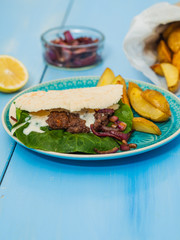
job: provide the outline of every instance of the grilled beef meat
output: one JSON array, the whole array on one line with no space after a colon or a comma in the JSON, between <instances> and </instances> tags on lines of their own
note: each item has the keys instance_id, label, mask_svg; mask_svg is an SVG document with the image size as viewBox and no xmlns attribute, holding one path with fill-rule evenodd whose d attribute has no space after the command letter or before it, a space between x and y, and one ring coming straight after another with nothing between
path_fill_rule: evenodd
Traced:
<instances>
[{"instance_id":1,"label":"grilled beef meat","mask_svg":"<svg viewBox=\"0 0 180 240\"><path fill-rule=\"evenodd\" d=\"M94 126L95 131L100 131L102 130L102 126L106 126L109 122L109 117L110 117L114 114L114 110L110 109L102 109L98 111L94 114L95 119Z\"/></svg>"},{"instance_id":2,"label":"grilled beef meat","mask_svg":"<svg viewBox=\"0 0 180 240\"><path fill-rule=\"evenodd\" d=\"M63 111L61 112L56 111L52 111L49 115L47 121L46 121L51 129L63 129L71 133L86 133L90 132L90 128L85 125L86 123L86 121L80 118L79 115L80 114L71 113ZM102 109L100 110L95 112L94 117L95 118L94 127L93 127L95 131L102 131L103 129L102 127L107 125L109 122L109 118L114 114L114 110L110 109Z\"/></svg>"},{"instance_id":3,"label":"grilled beef meat","mask_svg":"<svg viewBox=\"0 0 180 240\"><path fill-rule=\"evenodd\" d=\"M90 132L90 128L85 125L86 123L86 121L81 119L80 120L79 114L70 113L69 116L69 125L67 129L68 132L75 133L86 133Z\"/></svg>"},{"instance_id":4,"label":"grilled beef meat","mask_svg":"<svg viewBox=\"0 0 180 240\"><path fill-rule=\"evenodd\" d=\"M55 129L67 129L68 127L69 122L69 118L66 112L62 112L52 111L49 115L47 121L46 121L50 127L50 128Z\"/></svg>"},{"instance_id":5,"label":"grilled beef meat","mask_svg":"<svg viewBox=\"0 0 180 240\"><path fill-rule=\"evenodd\" d=\"M51 129L63 129L69 132L74 133L86 133L90 132L90 128L85 125L86 121L81 119L80 120L79 114L76 114L63 111L61 112L56 111L52 111L49 115L47 121L46 121Z\"/></svg>"}]
</instances>

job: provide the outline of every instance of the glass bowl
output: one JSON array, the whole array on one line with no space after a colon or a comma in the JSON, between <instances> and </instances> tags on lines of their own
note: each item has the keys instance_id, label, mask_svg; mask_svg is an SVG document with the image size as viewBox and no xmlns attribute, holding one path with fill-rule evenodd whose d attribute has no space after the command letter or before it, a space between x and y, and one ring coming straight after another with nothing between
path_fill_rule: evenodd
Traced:
<instances>
[{"instance_id":1,"label":"glass bowl","mask_svg":"<svg viewBox=\"0 0 180 240\"><path fill-rule=\"evenodd\" d=\"M78 68L96 65L98 63L102 60L102 56L104 45L105 36L99 31L95 29L86 27L74 26L67 26L65 27L58 27L50 29L41 35L41 39L43 47L43 56L46 62L51 65L62 68ZM73 40L69 35L69 31L71 36L72 34ZM70 41L68 43L68 37L70 37Z\"/></svg>"}]
</instances>

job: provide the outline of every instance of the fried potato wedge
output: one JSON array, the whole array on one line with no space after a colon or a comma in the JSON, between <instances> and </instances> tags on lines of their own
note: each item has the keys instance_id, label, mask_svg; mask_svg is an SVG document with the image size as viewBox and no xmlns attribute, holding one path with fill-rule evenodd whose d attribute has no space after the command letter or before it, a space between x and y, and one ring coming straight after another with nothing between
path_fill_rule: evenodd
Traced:
<instances>
[{"instance_id":1,"label":"fried potato wedge","mask_svg":"<svg viewBox=\"0 0 180 240\"><path fill-rule=\"evenodd\" d=\"M161 67L160 63L158 63L153 65L152 64L151 68L155 73L161 76L164 76L164 74Z\"/></svg>"},{"instance_id":2,"label":"fried potato wedge","mask_svg":"<svg viewBox=\"0 0 180 240\"><path fill-rule=\"evenodd\" d=\"M158 126L152 122L144 118L140 117L134 117L132 123L132 129L136 130L137 131L148 133L149 133L157 135L161 135L161 132Z\"/></svg>"},{"instance_id":3,"label":"fried potato wedge","mask_svg":"<svg viewBox=\"0 0 180 240\"><path fill-rule=\"evenodd\" d=\"M123 77L119 75L113 79L112 84L119 84L123 85L123 92L122 101L125 105L126 104L130 106L129 100L127 94L127 89L125 80L122 78Z\"/></svg>"},{"instance_id":4,"label":"fried potato wedge","mask_svg":"<svg viewBox=\"0 0 180 240\"><path fill-rule=\"evenodd\" d=\"M173 66L174 64L178 69L180 73L180 49L178 52L173 54L172 62Z\"/></svg>"},{"instance_id":5,"label":"fried potato wedge","mask_svg":"<svg viewBox=\"0 0 180 240\"><path fill-rule=\"evenodd\" d=\"M158 109L170 116L171 116L171 113L169 104L165 97L159 92L155 90L148 89L144 91L143 91L141 95L144 99Z\"/></svg>"},{"instance_id":6,"label":"fried potato wedge","mask_svg":"<svg viewBox=\"0 0 180 240\"><path fill-rule=\"evenodd\" d=\"M114 73L113 72L110 68L106 68L102 75L101 76L98 82L97 86L102 86L112 84L112 82L115 77Z\"/></svg>"},{"instance_id":7,"label":"fried potato wedge","mask_svg":"<svg viewBox=\"0 0 180 240\"><path fill-rule=\"evenodd\" d=\"M167 42L170 49L175 53L179 51L180 49L180 28L176 28L175 30L171 32L168 38Z\"/></svg>"},{"instance_id":8,"label":"fried potato wedge","mask_svg":"<svg viewBox=\"0 0 180 240\"><path fill-rule=\"evenodd\" d=\"M177 67L169 63L162 63L161 66L164 73L168 88L168 90L174 93L178 90L180 83L179 75L179 71Z\"/></svg>"},{"instance_id":9,"label":"fried potato wedge","mask_svg":"<svg viewBox=\"0 0 180 240\"><path fill-rule=\"evenodd\" d=\"M158 45L157 50L158 60L160 63L165 62L171 62L171 52L166 44L164 40L161 40Z\"/></svg>"},{"instance_id":10,"label":"fried potato wedge","mask_svg":"<svg viewBox=\"0 0 180 240\"><path fill-rule=\"evenodd\" d=\"M129 82L128 91L128 96L130 96L131 91L133 88L137 88L142 91L142 89L138 86L139 85L133 82Z\"/></svg>"},{"instance_id":11,"label":"fried potato wedge","mask_svg":"<svg viewBox=\"0 0 180 240\"><path fill-rule=\"evenodd\" d=\"M133 84L130 84L130 89L128 89L128 94L130 101L131 105L137 113L143 117L150 119L153 121L157 122L161 122L165 121L170 117L167 114L162 112L162 111L155 107L147 101L142 97L142 89L139 87L132 87Z\"/></svg>"},{"instance_id":12,"label":"fried potato wedge","mask_svg":"<svg viewBox=\"0 0 180 240\"><path fill-rule=\"evenodd\" d=\"M173 32L176 28L180 27L180 21L176 21L178 22L174 22L168 25L168 26L164 31L162 35L163 36L164 40L167 40L171 32Z\"/></svg>"}]
</instances>

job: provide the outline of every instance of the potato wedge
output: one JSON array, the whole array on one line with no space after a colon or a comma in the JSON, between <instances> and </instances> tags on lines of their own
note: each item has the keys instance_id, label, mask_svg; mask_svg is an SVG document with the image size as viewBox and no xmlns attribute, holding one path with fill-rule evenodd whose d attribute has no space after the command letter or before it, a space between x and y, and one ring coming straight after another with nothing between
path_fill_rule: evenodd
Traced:
<instances>
[{"instance_id":1,"label":"potato wedge","mask_svg":"<svg viewBox=\"0 0 180 240\"><path fill-rule=\"evenodd\" d=\"M158 60L160 63L165 62L171 62L171 53L169 49L164 40L161 40L158 45L157 50Z\"/></svg>"},{"instance_id":2,"label":"potato wedge","mask_svg":"<svg viewBox=\"0 0 180 240\"><path fill-rule=\"evenodd\" d=\"M180 73L180 49L178 52L173 54L172 62L173 66L174 64L178 69Z\"/></svg>"},{"instance_id":3,"label":"potato wedge","mask_svg":"<svg viewBox=\"0 0 180 240\"><path fill-rule=\"evenodd\" d=\"M178 90L180 82L179 76L179 72L177 67L169 63L162 63L161 66L164 73L168 88L168 90L174 93Z\"/></svg>"},{"instance_id":4,"label":"potato wedge","mask_svg":"<svg viewBox=\"0 0 180 240\"><path fill-rule=\"evenodd\" d=\"M149 133L157 135L161 135L161 132L158 126L152 122L144 118L140 117L134 117L132 123L132 129L136 130L137 131L148 133Z\"/></svg>"},{"instance_id":5,"label":"potato wedge","mask_svg":"<svg viewBox=\"0 0 180 240\"><path fill-rule=\"evenodd\" d=\"M112 84L112 82L115 77L114 73L113 72L110 68L106 68L102 75L101 76L98 82L97 86L102 86Z\"/></svg>"},{"instance_id":6,"label":"potato wedge","mask_svg":"<svg viewBox=\"0 0 180 240\"><path fill-rule=\"evenodd\" d=\"M180 49L180 28L178 28L176 29L170 33L170 34L167 41L169 48L175 53L179 51Z\"/></svg>"},{"instance_id":7,"label":"potato wedge","mask_svg":"<svg viewBox=\"0 0 180 240\"><path fill-rule=\"evenodd\" d=\"M142 90L141 88L133 87L132 88L132 84L130 84L130 89L128 89L128 93L131 105L137 113L143 117L150 119L156 122L161 122L166 121L169 117L170 116L165 113L164 113L160 110L156 108L144 99L141 94L142 94Z\"/></svg>"},{"instance_id":8,"label":"potato wedge","mask_svg":"<svg viewBox=\"0 0 180 240\"><path fill-rule=\"evenodd\" d=\"M176 21L178 22L174 22L168 25L168 26L164 31L162 35L163 36L164 40L167 40L171 32L173 32L176 28L180 27L180 21Z\"/></svg>"},{"instance_id":9,"label":"potato wedge","mask_svg":"<svg viewBox=\"0 0 180 240\"><path fill-rule=\"evenodd\" d=\"M164 76L164 74L161 67L160 63L158 63L153 65L152 64L151 68L155 73L161 76Z\"/></svg>"},{"instance_id":10,"label":"potato wedge","mask_svg":"<svg viewBox=\"0 0 180 240\"><path fill-rule=\"evenodd\" d=\"M122 77L122 76L119 75L113 79L112 84L122 84L123 86L123 92L122 101L125 105L126 104L130 106L129 100L127 94L126 82L125 81Z\"/></svg>"},{"instance_id":11,"label":"potato wedge","mask_svg":"<svg viewBox=\"0 0 180 240\"><path fill-rule=\"evenodd\" d=\"M142 91L142 89L138 86L139 85L133 82L129 82L128 91L128 96L130 96L131 91L133 88L137 88Z\"/></svg>"},{"instance_id":12,"label":"potato wedge","mask_svg":"<svg viewBox=\"0 0 180 240\"><path fill-rule=\"evenodd\" d=\"M169 104L165 97L159 92L155 90L148 89L144 91L143 91L141 95L144 99L158 109L170 116L171 116L171 113Z\"/></svg>"},{"instance_id":13,"label":"potato wedge","mask_svg":"<svg viewBox=\"0 0 180 240\"><path fill-rule=\"evenodd\" d=\"M137 88L142 91L142 90L137 84L133 82L129 82L128 85L128 91L127 91L130 104L132 106L130 98L131 92L133 88Z\"/></svg>"}]
</instances>

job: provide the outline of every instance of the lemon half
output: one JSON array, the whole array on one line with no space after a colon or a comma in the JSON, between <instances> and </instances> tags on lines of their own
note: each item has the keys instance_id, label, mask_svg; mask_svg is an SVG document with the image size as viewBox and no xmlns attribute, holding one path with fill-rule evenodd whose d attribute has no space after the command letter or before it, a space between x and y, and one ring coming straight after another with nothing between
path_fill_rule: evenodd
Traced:
<instances>
[{"instance_id":1,"label":"lemon half","mask_svg":"<svg viewBox=\"0 0 180 240\"><path fill-rule=\"evenodd\" d=\"M24 86L27 83L28 79L28 73L26 67L18 60L13 57L5 55L0 55L0 91L9 93L14 92L18 90Z\"/></svg>"}]
</instances>

